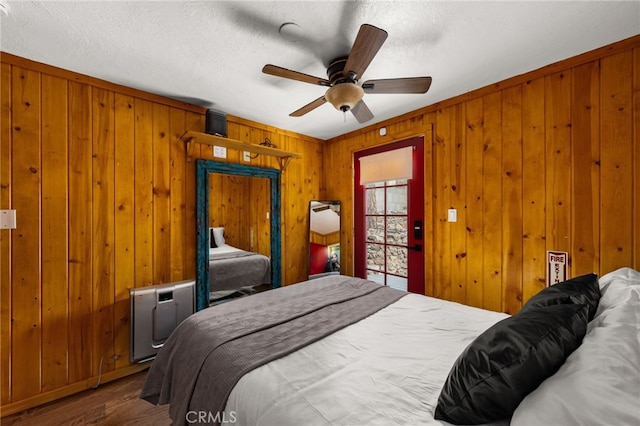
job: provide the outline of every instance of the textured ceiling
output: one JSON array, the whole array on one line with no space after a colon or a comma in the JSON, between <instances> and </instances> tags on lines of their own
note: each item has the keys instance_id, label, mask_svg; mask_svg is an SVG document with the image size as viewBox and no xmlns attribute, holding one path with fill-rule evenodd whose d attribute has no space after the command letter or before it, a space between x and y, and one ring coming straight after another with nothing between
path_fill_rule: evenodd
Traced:
<instances>
[{"instance_id":1,"label":"textured ceiling","mask_svg":"<svg viewBox=\"0 0 640 426\"><path fill-rule=\"evenodd\" d=\"M2 51L127 86L185 101L284 129L324 139L330 138L502 80L640 33L640 1L553 1L525 2L329 1L262 2L184 1L0 1L9 8L9 15L2 15L0 44ZM386 30L389 36L361 80L419 76L433 76L433 83L428 93L420 95L368 94L364 99L375 116L371 122L359 124L351 114L343 115L328 103L299 118L288 117L290 113L324 94L323 87L262 74L261 69L267 63L325 78L328 60L348 53L359 28L365 22ZM280 24L294 21L300 28L293 43L278 33Z\"/></svg>"}]
</instances>

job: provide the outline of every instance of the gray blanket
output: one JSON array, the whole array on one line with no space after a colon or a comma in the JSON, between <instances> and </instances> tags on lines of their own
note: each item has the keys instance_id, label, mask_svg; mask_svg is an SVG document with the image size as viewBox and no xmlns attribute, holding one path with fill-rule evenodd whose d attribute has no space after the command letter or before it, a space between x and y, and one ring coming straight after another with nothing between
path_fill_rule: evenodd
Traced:
<instances>
[{"instance_id":1,"label":"gray blanket","mask_svg":"<svg viewBox=\"0 0 640 426\"><path fill-rule=\"evenodd\" d=\"M370 315L401 298L406 293L365 280L343 276L330 276L260 293L198 312L181 323L171 335L153 362L141 395L143 399L155 404L171 404L169 412L174 425L185 425L188 411L200 411L221 416L232 388L242 376L253 369L290 353Z\"/></svg>"},{"instance_id":2,"label":"gray blanket","mask_svg":"<svg viewBox=\"0 0 640 426\"><path fill-rule=\"evenodd\" d=\"M209 269L210 291L235 290L245 287L271 283L271 263L268 257L260 254L241 250L211 255L209 261Z\"/></svg>"}]
</instances>

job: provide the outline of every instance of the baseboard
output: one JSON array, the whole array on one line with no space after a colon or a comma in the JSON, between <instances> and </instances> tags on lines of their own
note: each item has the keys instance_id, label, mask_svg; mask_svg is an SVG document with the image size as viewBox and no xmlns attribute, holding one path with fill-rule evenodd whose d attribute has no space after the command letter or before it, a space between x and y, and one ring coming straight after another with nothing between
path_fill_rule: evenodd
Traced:
<instances>
[{"instance_id":1,"label":"baseboard","mask_svg":"<svg viewBox=\"0 0 640 426\"><path fill-rule=\"evenodd\" d=\"M98 382L98 376L94 376L80 382L72 384L44 393L40 394L12 403L0 406L0 418L14 414L32 408L93 388ZM101 385L142 371L150 367L151 363L147 363L140 364L134 364L112 371L103 373L100 378Z\"/></svg>"}]
</instances>

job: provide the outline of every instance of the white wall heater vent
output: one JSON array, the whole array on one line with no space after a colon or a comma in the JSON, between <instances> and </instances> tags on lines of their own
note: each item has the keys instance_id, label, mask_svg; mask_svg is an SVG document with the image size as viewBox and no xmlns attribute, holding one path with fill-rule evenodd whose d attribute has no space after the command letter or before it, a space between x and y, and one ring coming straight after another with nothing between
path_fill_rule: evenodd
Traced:
<instances>
[{"instance_id":1,"label":"white wall heater vent","mask_svg":"<svg viewBox=\"0 0 640 426\"><path fill-rule=\"evenodd\" d=\"M189 280L174 283L158 285L130 289L131 317L131 334L130 361L139 363L154 359L157 353L176 326L195 311L195 280Z\"/></svg>"}]
</instances>

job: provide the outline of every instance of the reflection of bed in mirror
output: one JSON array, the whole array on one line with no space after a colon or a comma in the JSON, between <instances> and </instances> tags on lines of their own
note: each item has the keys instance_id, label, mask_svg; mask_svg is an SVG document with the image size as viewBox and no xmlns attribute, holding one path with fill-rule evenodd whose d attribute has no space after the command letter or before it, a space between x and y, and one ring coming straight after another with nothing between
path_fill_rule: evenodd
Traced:
<instances>
[{"instance_id":1,"label":"reflection of bed in mirror","mask_svg":"<svg viewBox=\"0 0 640 426\"><path fill-rule=\"evenodd\" d=\"M226 244L223 227L214 227L209 229L209 280L210 300L218 300L234 294L238 292L247 294L254 292L253 288L265 284L271 284L271 263L270 258L261 254L248 251Z\"/></svg>"},{"instance_id":2,"label":"reflection of bed in mirror","mask_svg":"<svg viewBox=\"0 0 640 426\"><path fill-rule=\"evenodd\" d=\"M340 275L340 201L310 201L309 212L309 279L317 278L329 275Z\"/></svg>"}]
</instances>

